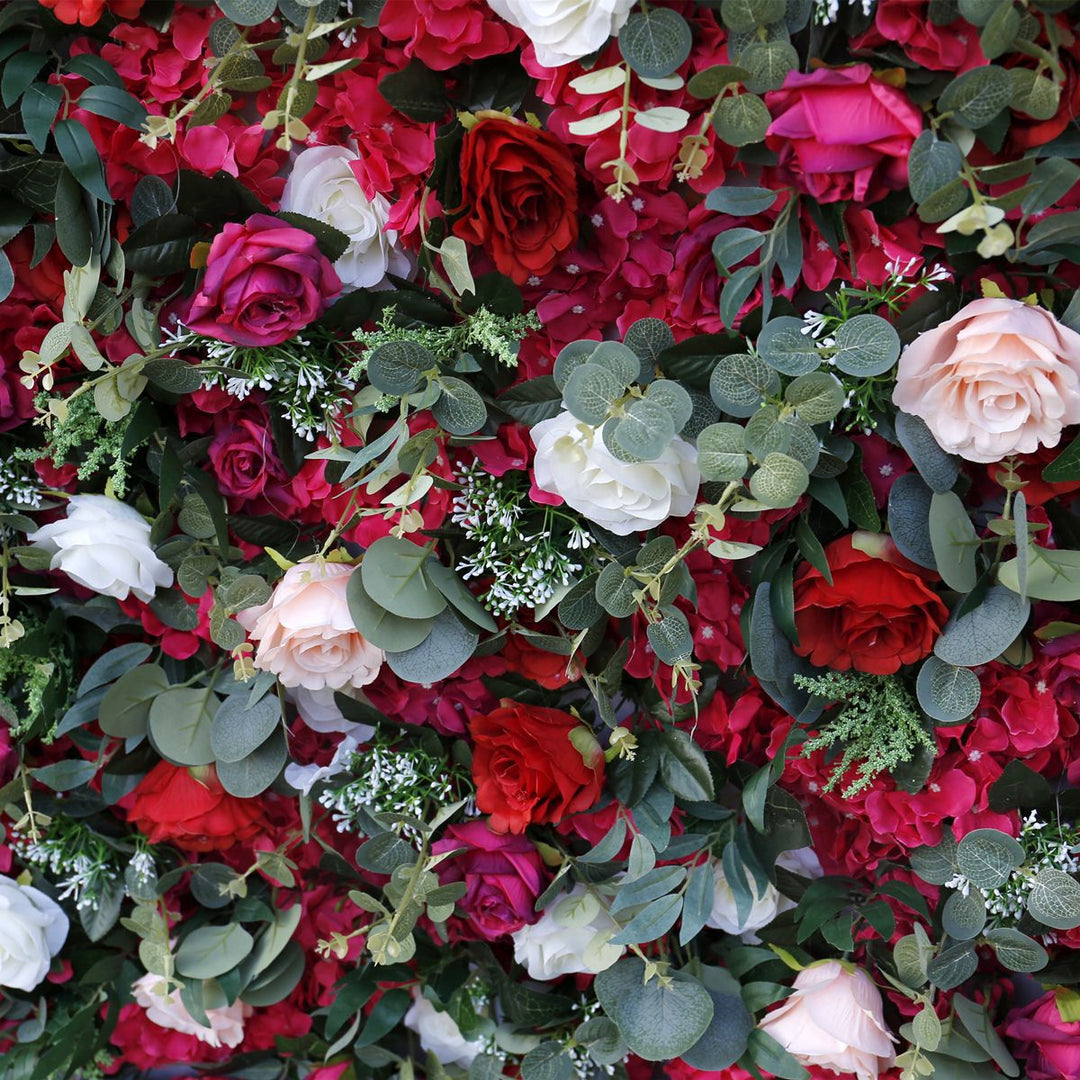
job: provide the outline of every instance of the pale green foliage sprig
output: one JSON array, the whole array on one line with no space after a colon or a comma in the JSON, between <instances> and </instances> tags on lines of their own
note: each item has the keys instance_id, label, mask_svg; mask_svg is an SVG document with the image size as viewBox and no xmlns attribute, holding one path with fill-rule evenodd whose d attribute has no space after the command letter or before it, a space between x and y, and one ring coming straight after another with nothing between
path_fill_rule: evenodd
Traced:
<instances>
[{"instance_id":1,"label":"pale green foliage sprig","mask_svg":"<svg viewBox=\"0 0 1080 1080\"><path fill-rule=\"evenodd\" d=\"M69 398L66 418L55 420L49 428L45 453L56 467L77 462L77 479L86 480L102 469L108 469L110 487L115 497L122 498L126 492L130 459L146 438L135 440L125 447L125 440L134 413L130 413L119 421L107 423L97 410L92 395L85 394ZM43 455L37 448L29 448L18 454L23 460L32 461ZM41 411L47 410L48 395L41 394L35 403Z\"/></svg>"},{"instance_id":2,"label":"pale green foliage sprig","mask_svg":"<svg viewBox=\"0 0 1080 1080\"><path fill-rule=\"evenodd\" d=\"M409 341L421 345L437 357L451 359L458 354L477 348L489 354L506 367L516 367L518 344L528 331L540 329L540 321L534 312L508 316L500 315L483 306L454 325L445 327L402 327L394 322L395 308L391 305L384 310L375 330L354 332L355 339L370 352L390 342ZM350 370L350 377L357 379L364 369L367 360L362 359Z\"/></svg>"},{"instance_id":3,"label":"pale green foliage sprig","mask_svg":"<svg viewBox=\"0 0 1080 1080\"><path fill-rule=\"evenodd\" d=\"M877 776L912 761L920 746L935 750L935 742L923 725L922 714L916 699L899 677L852 672L830 672L816 676L795 675L795 684L818 697L838 703L839 708L803 746L804 756L839 743L845 747L824 791L834 790L852 767L858 765L855 779L841 792L845 798L851 798L867 788Z\"/></svg>"}]
</instances>

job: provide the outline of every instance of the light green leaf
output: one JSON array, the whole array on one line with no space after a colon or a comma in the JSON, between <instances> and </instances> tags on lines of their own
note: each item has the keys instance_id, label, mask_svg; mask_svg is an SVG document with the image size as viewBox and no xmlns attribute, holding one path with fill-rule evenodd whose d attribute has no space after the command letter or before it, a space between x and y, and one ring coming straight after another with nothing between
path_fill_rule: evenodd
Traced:
<instances>
[{"instance_id":1,"label":"light green leaf","mask_svg":"<svg viewBox=\"0 0 1080 1080\"><path fill-rule=\"evenodd\" d=\"M450 676L471 657L479 640L479 634L465 627L450 610L442 610L435 618L431 632L421 644L409 650L398 652L388 652L386 656L387 664L398 677L408 682L425 684L433 683Z\"/></svg>"},{"instance_id":2,"label":"light green leaf","mask_svg":"<svg viewBox=\"0 0 1080 1080\"><path fill-rule=\"evenodd\" d=\"M411 619L426 619L438 615L446 606L446 598L427 578L425 569L430 553L428 549L401 538L387 536L377 540L366 550L360 569L364 590L373 601L398 616Z\"/></svg>"},{"instance_id":3,"label":"light green leaf","mask_svg":"<svg viewBox=\"0 0 1080 1080\"><path fill-rule=\"evenodd\" d=\"M1022 845L1008 834L992 828L983 828L967 833L961 840L957 849L957 864L959 872L979 888L991 890L997 888L1009 879L1014 869L1024 863L1025 855Z\"/></svg>"},{"instance_id":4,"label":"light green leaf","mask_svg":"<svg viewBox=\"0 0 1080 1080\"><path fill-rule=\"evenodd\" d=\"M769 453L749 480L750 492L757 501L774 508L785 508L793 506L805 491L809 483L809 475L804 465L783 453Z\"/></svg>"},{"instance_id":5,"label":"light green leaf","mask_svg":"<svg viewBox=\"0 0 1080 1080\"><path fill-rule=\"evenodd\" d=\"M188 978L203 979L215 978L224 974L242 962L251 953L255 939L239 924L231 924L223 927L213 926L201 927L190 932L181 942L175 956L177 974Z\"/></svg>"},{"instance_id":6,"label":"light green leaf","mask_svg":"<svg viewBox=\"0 0 1080 1080\"><path fill-rule=\"evenodd\" d=\"M916 691L920 706L937 723L950 725L966 722L978 704L981 696L981 688L978 678L970 668L955 666L945 663L935 656L929 656L921 667L916 684Z\"/></svg>"},{"instance_id":7,"label":"light green leaf","mask_svg":"<svg viewBox=\"0 0 1080 1080\"><path fill-rule=\"evenodd\" d=\"M177 766L198 766L210 764L215 760L211 742L211 724L219 704L218 698L208 688L178 687L159 694L149 708L149 732L155 746L161 755Z\"/></svg>"},{"instance_id":8,"label":"light green leaf","mask_svg":"<svg viewBox=\"0 0 1080 1080\"><path fill-rule=\"evenodd\" d=\"M951 618L934 646L934 653L945 662L960 667L975 667L997 658L1015 639L1025 626L1030 612L1030 604L1002 585L995 585L989 589L980 604L961 615Z\"/></svg>"}]
</instances>

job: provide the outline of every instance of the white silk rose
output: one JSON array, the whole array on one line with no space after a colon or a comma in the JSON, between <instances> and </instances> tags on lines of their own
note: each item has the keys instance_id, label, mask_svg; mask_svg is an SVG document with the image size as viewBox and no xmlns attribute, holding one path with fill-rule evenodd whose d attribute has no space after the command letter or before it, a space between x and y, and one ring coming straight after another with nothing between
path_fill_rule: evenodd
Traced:
<instances>
[{"instance_id":1,"label":"white silk rose","mask_svg":"<svg viewBox=\"0 0 1080 1080\"><path fill-rule=\"evenodd\" d=\"M26 991L31 991L43 981L49 970L53 958L61 949L67 937L69 926L68 918L60 906L43 892L31 886L21 885L11 878L0 876L0 986Z\"/></svg>"},{"instance_id":2,"label":"white silk rose","mask_svg":"<svg viewBox=\"0 0 1080 1080\"><path fill-rule=\"evenodd\" d=\"M555 417L536 424L530 432L535 446L534 472L537 488L561 496L569 506L591 521L619 536L652 529L671 517L684 517L693 509L701 480L694 446L677 436L656 460L626 463L615 458L603 443L603 426L594 429L565 410Z\"/></svg>"},{"instance_id":3,"label":"white silk rose","mask_svg":"<svg viewBox=\"0 0 1080 1080\"><path fill-rule=\"evenodd\" d=\"M815 1066L846 1075L853 1074L860 1080L875 1080L891 1068L895 1059L892 1037L884 1021L881 993L864 970L847 966L837 961L824 961L802 969L794 980L794 993L759 1023L758 1027L773 1038L804 1066Z\"/></svg>"},{"instance_id":4,"label":"white silk rose","mask_svg":"<svg viewBox=\"0 0 1080 1080\"><path fill-rule=\"evenodd\" d=\"M742 935L746 941L755 942L761 940L755 932L771 923L778 914L795 908L796 903L784 895L770 882L766 880L763 888L754 875L747 870L747 878L754 897L750 910L740 917L734 891L725 873L721 859L713 863L714 883L713 904L706 925L733 935ZM822 869L819 861L810 847L782 853L776 860L776 865L805 877L816 878L822 876Z\"/></svg>"},{"instance_id":5,"label":"white silk rose","mask_svg":"<svg viewBox=\"0 0 1080 1080\"><path fill-rule=\"evenodd\" d=\"M617 962L625 950L624 946L610 944L608 940L618 932L619 927L597 900L580 884L544 911L535 924L525 926L512 934L515 960L525 967L531 979L549 981L561 975L579 973L599 974Z\"/></svg>"},{"instance_id":6,"label":"white silk rose","mask_svg":"<svg viewBox=\"0 0 1080 1080\"><path fill-rule=\"evenodd\" d=\"M565 65L599 50L626 22L635 0L488 0L490 8L503 19L524 31L534 47L538 63L549 68Z\"/></svg>"},{"instance_id":7,"label":"white silk rose","mask_svg":"<svg viewBox=\"0 0 1080 1080\"><path fill-rule=\"evenodd\" d=\"M147 973L137 980L131 987L135 1002L144 1009L148 1020L160 1027L196 1037L201 1042L213 1048L238 1046L244 1039L244 1018L254 1010L239 1000L230 1005L204 1009L211 1026L206 1027L194 1019L181 1001L179 989L174 988L167 996L158 992L165 984L160 976Z\"/></svg>"},{"instance_id":8,"label":"white silk rose","mask_svg":"<svg viewBox=\"0 0 1080 1080\"><path fill-rule=\"evenodd\" d=\"M482 1042L466 1040L452 1017L447 1013L436 1009L434 1005L414 988L413 993L414 1001L404 1016L402 1023L418 1035L423 1050L434 1054L442 1065L455 1064L467 1069L482 1050Z\"/></svg>"},{"instance_id":9,"label":"white silk rose","mask_svg":"<svg viewBox=\"0 0 1080 1080\"><path fill-rule=\"evenodd\" d=\"M1056 447L1065 427L1080 422L1080 335L1057 321L1052 313L1040 307L999 296L969 302L956 316L922 334L906 347L899 361L893 401L902 411L921 417L942 448L972 462L993 463L1013 454L1034 452L1039 446Z\"/></svg>"},{"instance_id":10,"label":"white silk rose","mask_svg":"<svg viewBox=\"0 0 1080 1080\"><path fill-rule=\"evenodd\" d=\"M350 614L346 594L349 578L358 568L344 563L318 561L293 564L278 582L268 603L242 611L235 617L257 644L253 666L277 675L283 685L311 690L360 688L376 679L386 654L366 640L357 629Z\"/></svg>"},{"instance_id":11,"label":"white silk rose","mask_svg":"<svg viewBox=\"0 0 1080 1080\"><path fill-rule=\"evenodd\" d=\"M408 256L396 247L398 232L386 229L391 204L379 193L368 199L350 167L350 162L359 159L358 154L344 146L319 146L304 150L295 159L282 196L280 207L283 211L296 212L326 223L346 234L350 241L348 248L333 265L346 291L377 286L389 272L404 274L409 270Z\"/></svg>"},{"instance_id":12,"label":"white silk rose","mask_svg":"<svg viewBox=\"0 0 1080 1080\"><path fill-rule=\"evenodd\" d=\"M28 535L27 541L52 555L49 569L61 571L77 583L100 594L125 600L130 594L145 602L152 601L157 588L172 585L173 572L154 552L150 545L150 525L137 510L118 500L101 495L74 495L68 501L66 517L43 527Z\"/></svg>"}]
</instances>

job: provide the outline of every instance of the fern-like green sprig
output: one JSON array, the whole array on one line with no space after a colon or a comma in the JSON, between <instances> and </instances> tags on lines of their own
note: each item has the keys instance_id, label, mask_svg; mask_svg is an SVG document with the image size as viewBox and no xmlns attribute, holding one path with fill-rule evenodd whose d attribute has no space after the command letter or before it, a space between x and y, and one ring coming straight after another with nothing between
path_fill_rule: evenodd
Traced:
<instances>
[{"instance_id":1,"label":"fern-like green sprig","mask_svg":"<svg viewBox=\"0 0 1080 1080\"><path fill-rule=\"evenodd\" d=\"M852 672L830 672L812 677L795 675L796 684L818 697L837 703L840 708L823 723L819 732L804 743L803 756L839 743L845 748L825 788L826 792L835 789L849 770L858 765L855 779L842 791L843 797L851 798L867 788L878 775L911 761L920 747L936 749L935 741L924 725L921 711L914 696L899 677Z\"/></svg>"}]
</instances>

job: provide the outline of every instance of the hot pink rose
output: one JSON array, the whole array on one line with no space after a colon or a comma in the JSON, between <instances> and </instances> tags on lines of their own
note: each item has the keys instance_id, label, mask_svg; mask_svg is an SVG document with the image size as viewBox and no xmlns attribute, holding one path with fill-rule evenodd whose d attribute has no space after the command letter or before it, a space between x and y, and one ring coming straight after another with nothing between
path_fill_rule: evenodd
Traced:
<instances>
[{"instance_id":1,"label":"hot pink rose","mask_svg":"<svg viewBox=\"0 0 1080 1080\"><path fill-rule=\"evenodd\" d=\"M1080 422L1080 334L1059 323L1047 309L1002 297L988 297L968 303L957 315L919 336L904 349L898 368L893 400L900 410L922 417L942 448L972 462L996 462L1011 454L1035 452L1040 446L1057 446L1065 427Z\"/></svg>"},{"instance_id":2,"label":"hot pink rose","mask_svg":"<svg viewBox=\"0 0 1080 1080\"><path fill-rule=\"evenodd\" d=\"M266 346L286 341L321 315L330 300L341 291L341 283L330 262L319 250L314 236L267 214L254 214L243 224L227 223L211 245L202 284L191 305L185 324L195 332L240 346Z\"/></svg>"},{"instance_id":3,"label":"hot pink rose","mask_svg":"<svg viewBox=\"0 0 1080 1080\"><path fill-rule=\"evenodd\" d=\"M907 181L907 156L923 125L920 111L903 92L876 78L867 63L839 69L822 68L809 74L790 72L782 89L768 94L765 100L774 119L767 132L767 145L780 153L780 169L790 173L797 184L820 203L847 200L874 202L890 190L903 188Z\"/></svg>"},{"instance_id":4,"label":"hot pink rose","mask_svg":"<svg viewBox=\"0 0 1080 1080\"><path fill-rule=\"evenodd\" d=\"M467 893L456 904L465 918L452 917L447 928L452 937L467 940L482 939L492 941L537 921L538 916L534 909L536 899L547 883L547 876L538 852L532 842L522 835L498 834L491 832L485 821L472 821L465 824L448 827L445 836L432 846L433 854L463 848L467 849L440 864L438 871L442 884L460 881L467 883Z\"/></svg>"},{"instance_id":5,"label":"hot pink rose","mask_svg":"<svg viewBox=\"0 0 1080 1080\"><path fill-rule=\"evenodd\" d=\"M1053 992L1048 992L1024 1008L1010 1013L1004 1033L1015 1042L1013 1049L1017 1056L1026 1060L1028 1080L1080 1080L1080 1022L1067 1022L1062 1020Z\"/></svg>"}]
</instances>

